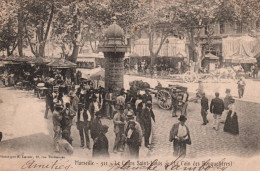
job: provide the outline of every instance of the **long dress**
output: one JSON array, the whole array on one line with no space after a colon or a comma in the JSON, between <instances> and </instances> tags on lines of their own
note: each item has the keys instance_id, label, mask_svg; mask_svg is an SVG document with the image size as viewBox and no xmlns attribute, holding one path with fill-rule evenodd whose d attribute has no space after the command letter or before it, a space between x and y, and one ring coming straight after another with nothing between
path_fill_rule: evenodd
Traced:
<instances>
[{"instance_id":1,"label":"long dress","mask_svg":"<svg viewBox=\"0 0 260 171\"><path fill-rule=\"evenodd\" d=\"M235 111L233 115L231 110L230 110L227 115L224 126L224 132L228 132L234 135L238 135L239 133L238 118L236 113Z\"/></svg>"}]
</instances>

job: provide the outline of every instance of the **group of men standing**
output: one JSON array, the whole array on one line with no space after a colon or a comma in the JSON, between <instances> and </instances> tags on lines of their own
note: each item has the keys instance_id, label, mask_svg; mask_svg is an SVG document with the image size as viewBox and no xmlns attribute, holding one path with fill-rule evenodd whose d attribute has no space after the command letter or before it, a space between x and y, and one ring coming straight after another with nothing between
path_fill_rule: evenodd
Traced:
<instances>
[{"instance_id":1,"label":"group of men standing","mask_svg":"<svg viewBox=\"0 0 260 171\"><path fill-rule=\"evenodd\" d=\"M74 117L76 121L76 128L78 129L81 143L81 148L91 149L90 144L90 136L93 140L93 157L103 156L101 157L109 156L108 147L108 140L105 135L108 130L108 126L102 124L101 119L103 116L113 120L115 137L115 141L113 149L113 153L124 152L131 156L136 158L139 157L139 149L141 145L143 136L144 138L144 143L147 148L150 148L149 140L151 133L151 126L152 118L155 122L155 117L152 108L152 98L148 91L142 95L137 91L131 90L126 92L122 89L116 92L111 89L106 91L102 88L95 90L82 85L77 90L74 86L69 93L67 98L62 95L55 95L50 88L46 96L46 105L45 118L48 119L49 110L53 113L52 117L54 134L54 143L56 152L60 152L62 149L71 154L73 151L71 133L71 126L72 128Z\"/></svg>"}]
</instances>

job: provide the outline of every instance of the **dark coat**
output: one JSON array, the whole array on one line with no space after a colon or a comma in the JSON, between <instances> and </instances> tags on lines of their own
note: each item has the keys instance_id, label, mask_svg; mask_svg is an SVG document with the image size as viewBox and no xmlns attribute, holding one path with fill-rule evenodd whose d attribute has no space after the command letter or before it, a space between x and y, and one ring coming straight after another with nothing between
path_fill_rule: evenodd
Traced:
<instances>
[{"instance_id":1,"label":"dark coat","mask_svg":"<svg viewBox=\"0 0 260 171\"><path fill-rule=\"evenodd\" d=\"M174 141L178 141L178 140L174 138L178 135L178 131L180 123L175 123L177 124L174 124L170 131L169 140L170 142ZM186 143L187 144L191 144L191 142L190 133L188 128L185 124L184 126L186 127L187 131L187 135L185 135L189 138L185 141Z\"/></svg>"},{"instance_id":2,"label":"dark coat","mask_svg":"<svg viewBox=\"0 0 260 171\"><path fill-rule=\"evenodd\" d=\"M204 96L203 98L202 96L201 103L201 108L207 111L209 108L208 102L208 98Z\"/></svg>"},{"instance_id":3,"label":"dark coat","mask_svg":"<svg viewBox=\"0 0 260 171\"><path fill-rule=\"evenodd\" d=\"M68 129L70 132L70 129L72 125L72 119L73 119L75 115L70 111L70 108L68 108L66 112L66 109L62 111L62 115L61 126L62 130ZM67 112L69 113L66 113Z\"/></svg>"},{"instance_id":4,"label":"dark coat","mask_svg":"<svg viewBox=\"0 0 260 171\"><path fill-rule=\"evenodd\" d=\"M139 150L141 143L140 145L139 138L139 132L135 129L134 129L129 139L128 137L126 142L129 147L129 151L131 156L136 157L140 156L139 155Z\"/></svg>"},{"instance_id":5,"label":"dark coat","mask_svg":"<svg viewBox=\"0 0 260 171\"><path fill-rule=\"evenodd\" d=\"M151 127L151 119L153 119L155 123L155 116L151 108L150 112L149 110L146 106L142 111L141 116L141 122L144 127L152 128Z\"/></svg>"},{"instance_id":6,"label":"dark coat","mask_svg":"<svg viewBox=\"0 0 260 171\"><path fill-rule=\"evenodd\" d=\"M90 123L89 118L91 118L90 113L88 116L87 110L82 111L84 112L78 112L77 119L77 124L76 122L77 126L77 129L82 129L84 127L88 127L89 128L90 127ZM83 114L83 118L84 122L80 121L80 115Z\"/></svg>"},{"instance_id":7,"label":"dark coat","mask_svg":"<svg viewBox=\"0 0 260 171\"><path fill-rule=\"evenodd\" d=\"M146 101L151 101L152 103L152 96L149 94L144 94L143 97Z\"/></svg>"},{"instance_id":8,"label":"dark coat","mask_svg":"<svg viewBox=\"0 0 260 171\"><path fill-rule=\"evenodd\" d=\"M100 119L95 118L92 123L91 126L91 137L93 140L99 136L101 132L102 123Z\"/></svg>"},{"instance_id":9,"label":"dark coat","mask_svg":"<svg viewBox=\"0 0 260 171\"><path fill-rule=\"evenodd\" d=\"M108 140L106 136L105 136L102 132L94 143L93 146L93 152L92 157L103 157L101 158L109 157L108 146Z\"/></svg>"},{"instance_id":10,"label":"dark coat","mask_svg":"<svg viewBox=\"0 0 260 171\"><path fill-rule=\"evenodd\" d=\"M46 95L46 105L50 105L49 106L53 105L53 98L52 94L48 92Z\"/></svg>"},{"instance_id":11,"label":"dark coat","mask_svg":"<svg viewBox=\"0 0 260 171\"><path fill-rule=\"evenodd\" d=\"M131 147L135 148L139 148L140 143L139 142L139 131L138 133L137 129L134 129L132 133L130 138L127 138L127 145L129 145ZM129 128L128 132L130 130ZM126 135L127 137L127 134Z\"/></svg>"},{"instance_id":12,"label":"dark coat","mask_svg":"<svg viewBox=\"0 0 260 171\"><path fill-rule=\"evenodd\" d=\"M221 115L224 110L224 103L222 99L218 98L213 98L215 99L212 99L210 106L210 111L211 113Z\"/></svg>"},{"instance_id":13,"label":"dark coat","mask_svg":"<svg viewBox=\"0 0 260 171\"><path fill-rule=\"evenodd\" d=\"M231 95L226 95L226 97L224 99L224 107L227 111L228 110L228 106L231 104L233 99Z\"/></svg>"}]
</instances>

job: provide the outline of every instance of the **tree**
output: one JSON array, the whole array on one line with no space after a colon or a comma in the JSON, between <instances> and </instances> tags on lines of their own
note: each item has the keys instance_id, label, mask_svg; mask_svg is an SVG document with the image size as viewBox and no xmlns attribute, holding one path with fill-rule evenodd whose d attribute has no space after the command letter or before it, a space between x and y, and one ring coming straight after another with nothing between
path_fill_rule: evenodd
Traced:
<instances>
[{"instance_id":1,"label":"tree","mask_svg":"<svg viewBox=\"0 0 260 171\"><path fill-rule=\"evenodd\" d=\"M153 67L155 60L155 59L158 55L161 49L163 44L169 36L177 36L178 34L178 25L175 21L175 12L176 14L175 10L170 9L169 6L175 4L176 6L176 1L158 1L152 0L154 1L146 1L142 3L140 3L138 11L135 18L139 18L135 24L137 28L136 30L138 31L142 30L145 31L148 36L149 44L149 50L151 58L151 64ZM155 5L156 2L156 7Z\"/></svg>"},{"instance_id":2,"label":"tree","mask_svg":"<svg viewBox=\"0 0 260 171\"><path fill-rule=\"evenodd\" d=\"M23 6L23 0L17 0L18 2L17 1L18 5L18 12L17 10L18 14L17 18L18 22L18 41L17 43L19 56L23 56L23 51L24 43L23 38L24 40L24 19L25 21L23 8L24 4Z\"/></svg>"},{"instance_id":3,"label":"tree","mask_svg":"<svg viewBox=\"0 0 260 171\"><path fill-rule=\"evenodd\" d=\"M0 49L1 51L5 51L6 49L7 56L8 56L12 55L17 46L17 40L18 36L17 29L17 10L18 8L14 0L9 1L5 0L7 1L1 1L0 4L1 11L0 24L1 22L0 29Z\"/></svg>"},{"instance_id":4,"label":"tree","mask_svg":"<svg viewBox=\"0 0 260 171\"><path fill-rule=\"evenodd\" d=\"M74 62L76 61L80 47L82 47L87 40L96 40L97 36L103 34L100 34L103 27L107 24L110 17L108 12L104 6L107 4L97 1L85 1L60 1L58 5L59 7L56 15L54 21L52 33L52 37L55 42L62 48L63 54L66 58Z\"/></svg>"},{"instance_id":5,"label":"tree","mask_svg":"<svg viewBox=\"0 0 260 171\"><path fill-rule=\"evenodd\" d=\"M200 59L200 54L199 50L200 42L200 38L201 28L212 25L216 24L216 17L215 15L219 5L219 1L209 1L198 0L194 1L189 1L181 2L176 5L170 7L169 9L176 11L176 18L177 16L176 22L179 23L179 31L183 33L189 42L190 56L191 54L190 58L195 62L195 72L198 72Z\"/></svg>"},{"instance_id":6,"label":"tree","mask_svg":"<svg viewBox=\"0 0 260 171\"><path fill-rule=\"evenodd\" d=\"M23 5L24 5L23 12L24 12L23 17L26 18L23 23L26 38L29 45L32 53L37 57L42 57L44 56L45 46L46 45L52 22L55 11L55 4L54 0L39 0L35 1L28 0L24 0Z\"/></svg>"}]
</instances>

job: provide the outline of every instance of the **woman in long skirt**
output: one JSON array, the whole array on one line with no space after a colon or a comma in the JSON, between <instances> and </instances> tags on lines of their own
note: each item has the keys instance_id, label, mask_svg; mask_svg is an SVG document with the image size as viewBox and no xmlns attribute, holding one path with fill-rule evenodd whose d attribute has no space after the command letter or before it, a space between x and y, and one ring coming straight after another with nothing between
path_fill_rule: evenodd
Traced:
<instances>
[{"instance_id":1,"label":"woman in long skirt","mask_svg":"<svg viewBox=\"0 0 260 171\"><path fill-rule=\"evenodd\" d=\"M232 99L232 103L229 106L229 110L225 121L224 128L224 132L228 132L234 135L238 135L239 133L238 119L237 114L234 109L234 101L236 100Z\"/></svg>"}]
</instances>

